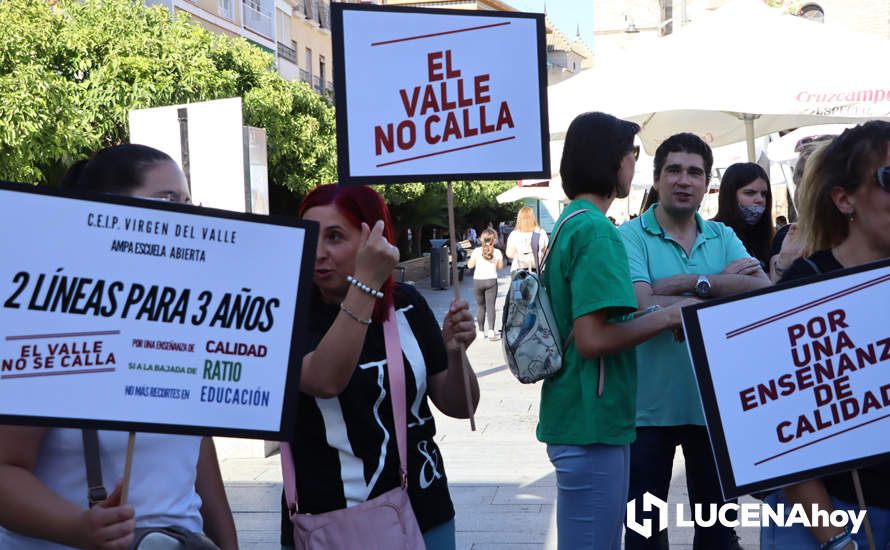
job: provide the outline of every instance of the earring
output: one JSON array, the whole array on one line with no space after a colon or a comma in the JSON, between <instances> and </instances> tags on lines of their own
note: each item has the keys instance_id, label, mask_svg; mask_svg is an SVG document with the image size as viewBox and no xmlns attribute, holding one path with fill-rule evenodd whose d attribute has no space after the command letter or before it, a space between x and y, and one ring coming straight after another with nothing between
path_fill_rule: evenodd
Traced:
<instances>
[{"instance_id":1,"label":"earring","mask_svg":"<svg viewBox=\"0 0 890 550\"><path fill-rule=\"evenodd\" d=\"M848 217L848 221L851 223L855 221L855 210L853 210L847 215Z\"/></svg>"}]
</instances>

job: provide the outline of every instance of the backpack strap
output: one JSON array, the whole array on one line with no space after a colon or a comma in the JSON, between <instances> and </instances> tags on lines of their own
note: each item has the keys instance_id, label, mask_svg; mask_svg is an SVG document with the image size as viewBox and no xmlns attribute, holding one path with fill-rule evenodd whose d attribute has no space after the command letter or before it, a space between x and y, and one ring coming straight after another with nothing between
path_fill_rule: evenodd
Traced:
<instances>
[{"instance_id":1,"label":"backpack strap","mask_svg":"<svg viewBox=\"0 0 890 550\"><path fill-rule=\"evenodd\" d=\"M589 209L580 209L568 215L559 223L555 229L546 253L541 262L542 266L546 268L546 261L554 247L554 244L559 233L564 224L572 218L590 210ZM604 389L605 378L604 357L600 357L598 366L599 374L597 393L598 397L602 396ZM567 350L574 338L574 328L572 328L564 341L563 350ZM537 250L533 239L533 250L535 250L535 256L537 261ZM541 267L537 271L541 274ZM541 280L543 285L543 277Z\"/></svg>"},{"instance_id":2,"label":"backpack strap","mask_svg":"<svg viewBox=\"0 0 890 550\"><path fill-rule=\"evenodd\" d=\"M551 252L554 248L554 244L560 231L564 224L574 217L585 212L589 211L589 209L585 208L574 211L559 222L554 231L544 257L541 261L541 267L542 269L546 268L546 262L549 257Z\"/></svg>"},{"instance_id":3,"label":"backpack strap","mask_svg":"<svg viewBox=\"0 0 890 550\"><path fill-rule=\"evenodd\" d=\"M86 469L86 476L88 488L88 502L91 507L107 498L107 492L103 484L98 433L97 429L82 429L82 436Z\"/></svg>"},{"instance_id":4,"label":"backpack strap","mask_svg":"<svg viewBox=\"0 0 890 550\"><path fill-rule=\"evenodd\" d=\"M546 262L551 252L554 248L554 244L559 233L564 224L574 217L590 210L585 208L584 208L571 213L561 220L554 230L553 234L551 238L544 257L540 262L538 269L538 273L541 278L541 284L543 284L542 270L546 267ZM564 341L563 350L566 350L571 343L574 337L574 329L572 328ZM538 257L537 250L533 239L533 250L535 253L535 257L536 263Z\"/></svg>"},{"instance_id":5,"label":"backpack strap","mask_svg":"<svg viewBox=\"0 0 890 550\"><path fill-rule=\"evenodd\" d=\"M532 253L534 258L535 270L536 272L540 273L539 253L540 237L540 233L537 229L533 231L531 239L531 245Z\"/></svg>"}]
</instances>

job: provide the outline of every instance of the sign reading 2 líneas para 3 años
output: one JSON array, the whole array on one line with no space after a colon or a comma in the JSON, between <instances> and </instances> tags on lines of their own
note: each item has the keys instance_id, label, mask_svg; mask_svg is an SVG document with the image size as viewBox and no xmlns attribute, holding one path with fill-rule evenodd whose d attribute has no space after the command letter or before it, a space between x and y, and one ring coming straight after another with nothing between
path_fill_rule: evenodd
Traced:
<instances>
[{"instance_id":1,"label":"sign reading 2 l\u00edneas para 3 a\u00f1os","mask_svg":"<svg viewBox=\"0 0 890 550\"><path fill-rule=\"evenodd\" d=\"M0 385L0 423L100 428L282 439L293 420L295 387L298 382L304 299L314 259L316 226L307 223L122 197L73 195L13 184L0 184L0 231L5 237L0 246Z\"/></svg>"}]
</instances>

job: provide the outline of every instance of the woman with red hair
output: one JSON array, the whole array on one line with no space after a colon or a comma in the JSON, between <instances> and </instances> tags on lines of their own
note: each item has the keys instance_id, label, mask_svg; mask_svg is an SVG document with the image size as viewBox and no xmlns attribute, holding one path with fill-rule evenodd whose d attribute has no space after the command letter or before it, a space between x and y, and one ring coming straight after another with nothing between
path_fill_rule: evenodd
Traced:
<instances>
[{"instance_id":1,"label":"woman with red hair","mask_svg":"<svg viewBox=\"0 0 890 550\"><path fill-rule=\"evenodd\" d=\"M400 486L399 457L393 414L383 324L394 307L404 361L407 425L407 484L411 505L428 550L454 549L454 513L440 452L434 440L435 426L426 396L446 415L466 419L478 403L479 391L475 375L469 370L472 404L467 404L461 350L475 339L475 322L465 301L453 301L441 328L425 300L411 285L395 284L390 276L400 256L393 242L391 219L382 197L367 186L324 185L313 190L299 206L300 217L320 223L308 335L308 353L302 360L298 422L291 442L297 492L296 508L300 514L320 514L355 506ZM282 544L288 546L293 542L287 509L283 511Z\"/></svg>"}]
</instances>

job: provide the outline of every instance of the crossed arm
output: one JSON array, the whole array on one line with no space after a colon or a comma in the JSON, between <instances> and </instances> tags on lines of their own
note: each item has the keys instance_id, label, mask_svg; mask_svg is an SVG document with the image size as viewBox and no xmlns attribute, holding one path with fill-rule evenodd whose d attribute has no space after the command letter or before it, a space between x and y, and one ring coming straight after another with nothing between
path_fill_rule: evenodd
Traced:
<instances>
[{"instance_id":1,"label":"crossed arm","mask_svg":"<svg viewBox=\"0 0 890 550\"><path fill-rule=\"evenodd\" d=\"M711 286L711 298L727 296L766 287L772 284L769 278L761 268L758 260L751 258L741 258L730 263L719 274L707 275ZM634 282L634 288L640 308L645 308L655 304L665 307L686 299L694 293L699 274L679 274L657 280L650 284L643 282Z\"/></svg>"}]
</instances>

